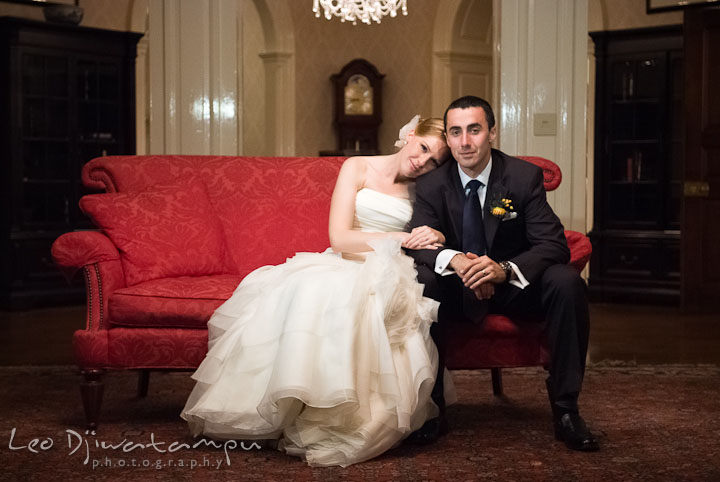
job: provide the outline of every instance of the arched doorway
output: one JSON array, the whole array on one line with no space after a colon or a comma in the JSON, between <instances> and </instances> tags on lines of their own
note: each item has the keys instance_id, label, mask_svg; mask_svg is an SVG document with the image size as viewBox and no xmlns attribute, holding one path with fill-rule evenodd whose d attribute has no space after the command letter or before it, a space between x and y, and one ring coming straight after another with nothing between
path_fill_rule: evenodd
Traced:
<instances>
[{"instance_id":1,"label":"arched doorway","mask_svg":"<svg viewBox=\"0 0 720 482\"><path fill-rule=\"evenodd\" d=\"M287 9L278 3L265 0L254 0L244 3L241 13L243 29L242 55L243 153L247 155L267 155L290 156L295 155L295 47L293 22Z\"/></svg>"},{"instance_id":2,"label":"arched doorway","mask_svg":"<svg viewBox=\"0 0 720 482\"><path fill-rule=\"evenodd\" d=\"M132 0L129 20L132 30L146 33L138 48L136 87L138 153L228 154L281 155L294 155L295 145L294 43L293 24L288 12L279 3L262 0L200 3L150 2L146 0ZM187 28L191 18L200 19L195 28Z\"/></svg>"},{"instance_id":3,"label":"arched doorway","mask_svg":"<svg viewBox=\"0 0 720 482\"><path fill-rule=\"evenodd\" d=\"M434 115L441 115L448 104L454 99L463 95L477 95L492 102L494 93L493 82L493 0L447 0L442 3L436 16L433 39L433 72L432 111Z\"/></svg>"}]
</instances>

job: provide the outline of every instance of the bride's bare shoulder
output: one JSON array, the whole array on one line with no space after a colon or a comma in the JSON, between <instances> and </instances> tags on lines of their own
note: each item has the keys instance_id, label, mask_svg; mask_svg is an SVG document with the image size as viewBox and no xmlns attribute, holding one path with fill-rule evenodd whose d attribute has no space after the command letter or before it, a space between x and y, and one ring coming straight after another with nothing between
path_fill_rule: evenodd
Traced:
<instances>
[{"instance_id":1,"label":"bride's bare shoulder","mask_svg":"<svg viewBox=\"0 0 720 482\"><path fill-rule=\"evenodd\" d=\"M364 175L368 168L368 158L361 156L356 156L348 158L344 161L341 170L347 174L351 174L354 176L364 176Z\"/></svg>"},{"instance_id":2,"label":"bride's bare shoulder","mask_svg":"<svg viewBox=\"0 0 720 482\"><path fill-rule=\"evenodd\" d=\"M341 170L341 176L353 178L358 189L365 187L368 182L372 182L380 177L384 176L388 168L389 156L381 155L373 156L357 156L348 158L344 163Z\"/></svg>"},{"instance_id":3,"label":"bride's bare shoulder","mask_svg":"<svg viewBox=\"0 0 720 482\"><path fill-rule=\"evenodd\" d=\"M338 175L337 186L345 186L349 188L351 185L356 190L358 190L364 186L368 170L368 158L363 156L358 156L354 157L350 157L344 161Z\"/></svg>"}]
</instances>

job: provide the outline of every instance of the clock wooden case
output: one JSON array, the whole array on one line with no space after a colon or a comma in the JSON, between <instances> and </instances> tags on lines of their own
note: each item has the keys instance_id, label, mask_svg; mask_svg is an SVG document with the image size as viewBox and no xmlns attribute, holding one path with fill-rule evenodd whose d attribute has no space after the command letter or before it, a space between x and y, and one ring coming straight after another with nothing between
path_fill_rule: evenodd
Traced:
<instances>
[{"instance_id":1,"label":"clock wooden case","mask_svg":"<svg viewBox=\"0 0 720 482\"><path fill-rule=\"evenodd\" d=\"M376 154L378 150L378 128L382 121L382 81L384 74L379 73L376 67L366 60L362 59L355 59L350 62L338 73L331 76L334 88L334 121L338 134L338 151L345 155L361 154Z\"/></svg>"}]
</instances>

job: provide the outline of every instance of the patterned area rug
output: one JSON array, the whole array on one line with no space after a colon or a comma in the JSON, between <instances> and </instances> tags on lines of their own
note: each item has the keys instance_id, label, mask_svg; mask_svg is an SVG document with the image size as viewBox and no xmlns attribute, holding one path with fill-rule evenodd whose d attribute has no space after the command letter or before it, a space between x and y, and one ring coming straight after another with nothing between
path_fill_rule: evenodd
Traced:
<instances>
[{"instance_id":1,"label":"patterned area rug","mask_svg":"<svg viewBox=\"0 0 720 482\"><path fill-rule=\"evenodd\" d=\"M135 399L136 373L109 373L107 377L100 431L95 435L85 433L76 371L71 367L0 368L0 382L4 388L0 400L0 480L76 481L81 480L144 480L371 481L460 481L483 480L522 481L718 481L720 472L720 367L707 365L636 366L605 364L589 367L581 400L582 412L601 443L600 453L573 453L553 439L548 405L544 391L544 372L540 369L512 369L504 372L506 398L493 398L488 371L461 371L453 373L460 402L448 409L451 432L428 447L399 446L379 458L347 468L309 468L301 461L266 446L260 449L248 443L229 443L216 447L196 446L178 415L193 384L188 373L152 373L148 398Z\"/></svg>"}]
</instances>

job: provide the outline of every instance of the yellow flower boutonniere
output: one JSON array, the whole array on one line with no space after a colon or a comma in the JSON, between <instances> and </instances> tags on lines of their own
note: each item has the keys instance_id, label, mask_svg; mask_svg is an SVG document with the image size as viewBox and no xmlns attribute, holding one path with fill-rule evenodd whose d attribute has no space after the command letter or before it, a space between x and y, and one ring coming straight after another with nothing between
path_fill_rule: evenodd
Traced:
<instances>
[{"instance_id":1,"label":"yellow flower boutonniere","mask_svg":"<svg viewBox=\"0 0 720 482\"><path fill-rule=\"evenodd\" d=\"M490 213L494 216L502 218L506 216L509 211L513 211L512 200L507 198L502 198L498 196L492 199L490 203Z\"/></svg>"}]
</instances>

